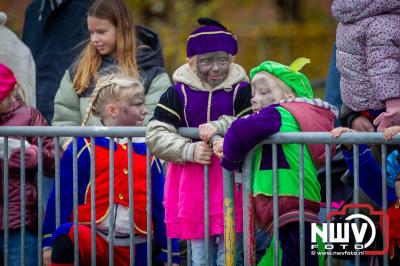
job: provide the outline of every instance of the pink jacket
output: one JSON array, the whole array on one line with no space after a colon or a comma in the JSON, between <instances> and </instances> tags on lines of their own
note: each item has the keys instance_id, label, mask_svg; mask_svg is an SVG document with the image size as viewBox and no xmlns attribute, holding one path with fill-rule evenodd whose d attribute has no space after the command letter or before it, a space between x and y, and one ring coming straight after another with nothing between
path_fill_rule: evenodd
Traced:
<instances>
[{"instance_id":1,"label":"pink jacket","mask_svg":"<svg viewBox=\"0 0 400 266\"><path fill-rule=\"evenodd\" d=\"M30 106L26 106L22 100L18 97L15 102L13 102L11 111L0 114L0 126L47 126L47 123L41 114L37 110ZM30 168L26 168L25 198L26 216L26 226L32 230L36 229L37 221L37 191L36 187L37 163L38 158L31 158L31 161L25 161L26 166L34 166ZM9 167L9 175L8 202L9 206L8 210L9 214L8 220L10 229L16 229L20 228L20 212L21 208L20 199L20 190L21 186L20 179L20 170L19 166ZM52 176L54 168L54 146L53 139L49 137L43 137L43 167L44 175ZM3 195L4 173L4 160L0 160L1 168L0 199L1 204L0 209L0 228L3 229L3 220L4 208ZM28 137L27 141L32 145L38 146L38 137Z\"/></svg>"}]
</instances>

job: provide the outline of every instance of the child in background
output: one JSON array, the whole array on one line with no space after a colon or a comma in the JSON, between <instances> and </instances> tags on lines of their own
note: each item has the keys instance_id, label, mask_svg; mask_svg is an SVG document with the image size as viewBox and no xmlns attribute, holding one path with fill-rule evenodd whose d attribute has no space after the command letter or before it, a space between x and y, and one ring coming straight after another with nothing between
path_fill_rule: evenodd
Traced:
<instances>
[{"instance_id":1,"label":"child in background","mask_svg":"<svg viewBox=\"0 0 400 266\"><path fill-rule=\"evenodd\" d=\"M21 187L25 186L25 225L27 229L25 233L25 263L28 265L37 265L37 234L35 233L37 229L37 212L38 210L36 177L38 168L38 137L27 137L26 140L29 144L25 149L25 184L20 184L20 171L21 165L19 148L11 153L9 158L8 195L8 220L9 234L8 261L9 265L21 265L20 248L21 233L20 231L21 223L21 202L20 193ZM20 94L20 88L12 71L5 64L0 64L0 126L4 127L9 126L47 126L47 123L43 116L35 109L25 104ZM43 137L43 144L42 148L43 160L43 174L52 174L54 170L54 145L52 137ZM1 230L4 230L4 203L0 207L0 220ZM1 158L1 184L4 184L4 158ZM3 239L4 235L2 232L0 242L1 251L4 255Z\"/></svg>"},{"instance_id":2,"label":"child in background","mask_svg":"<svg viewBox=\"0 0 400 266\"><path fill-rule=\"evenodd\" d=\"M389 223L389 243L390 265L396 265L400 260L400 236L399 232L400 226L400 169L400 159L398 147L387 155L387 196ZM359 187L380 207L382 207L382 175L381 164L377 162L372 155L371 151L367 145L359 145ZM354 176L354 169L353 152L350 145L349 149L345 149L343 153L349 170ZM400 126L385 128L384 134L385 140L390 140L395 135L400 133ZM332 130L332 136L336 138L340 137L344 132L355 132L354 130L349 128L340 127Z\"/></svg>"},{"instance_id":3,"label":"child in background","mask_svg":"<svg viewBox=\"0 0 400 266\"><path fill-rule=\"evenodd\" d=\"M89 9L87 15L88 28L90 33L90 40L83 51L77 63L67 70L62 80L54 100L54 114L52 125L57 126L79 126L83 120L89 101L99 77L119 71L130 77L140 78L144 81L145 95L145 105L148 111L145 117L145 124L147 124L160 97L171 84L169 78L164 69L160 43L156 34L145 28L135 25L129 9L123 0L95 0ZM92 126L102 126L101 121L95 117L91 117L86 124ZM61 138L60 141L63 146L68 138Z\"/></svg>"},{"instance_id":4,"label":"child in background","mask_svg":"<svg viewBox=\"0 0 400 266\"><path fill-rule=\"evenodd\" d=\"M113 141L115 149L114 154L114 210L115 218L114 253L115 265L129 265L129 233L131 229L129 225L128 169L127 138L114 138L99 137L95 139L96 191L96 260L99 265L106 265L108 261L108 241L109 217L108 213L109 203L109 141ZM142 85L138 80L114 75L110 75L100 78L90 100L83 124L85 125L91 113L97 116L105 126L142 126L147 111L144 105L144 90ZM54 188L49 198L44 226L44 260L48 266L51 260L52 265L73 265L73 254L72 187L72 166L73 158L71 144L63 155L60 167L61 201L61 208L60 227L55 228L55 193ZM146 265L147 254L146 243L146 148L143 138L133 138L132 166L134 179L134 224L136 249L135 265ZM90 138L78 138L78 174L79 250L80 265L90 265L91 259L91 228L87 225L91 220L90 152ZM157 261L167 261L167 243L164 220L164 208L162 204L164 183L164 179L159 160L154 160L151 167L152 179L152 215L154 226L154 241L164 250L157 256ZM178 251L177 241L173 241L174 252ZM178 262L179 258L174 256L173 261Z\"/></svg>"},{"instance_id":5,"label":"child in background","mask_svg":"<svg viewBox=\"0 0 400 266\"><path fill-rule=\"evenodd\" d=\"M343 125L360 131L376 131L373 125L378 126L377 130L381 131L400 122L400 2L391 0L378 0L374 1L356 0L333 0L332 14L339 22L336 35L337 57L337 67L341 74L340 87L343 103L341 116Z\"/></svg>"},{"instance_id":6,"label":"child in background","mask_svg":"<svg viewBox=\"0 0 400 266\"><path fill-rule=\"evenodd\" d=\"M223 149L218 149L221 144L221 140L214 151L222 156L222 167L232 171L240 170L245 156L253 147L272 134L279 132L295 132L312 131L317 132L330 131L333 127L336 108L318 99L314 99L312 89L306 76L299 72L303 65L310 61L306 59L298 59L290 67L268 60L250 71L252 82L252 106L254 114L244 118L236 119L227 130L223 142ZM299 144L277 144L278 159L279 219L279 230L280 256L279 261L280 265L299 265L300 253L294 251L299 251ZM319 223L318 215L320 207L320 185L317 179L316 169L323 164L325 156L324 145L308 145L304 150L304 173L306 265L323 265L323 257L312 256L310 251L311 231L311 222ZM272 234L273 216L272 208L273 200L272 150L270 145L263 145L256 151L253 190L255 198L256 216L258 225ZM273 244L271 244L259 265L272 265L274 260L273 253ZM225 118L213 123L218 134L223 134L230 122Z\"/></svg>"},{"instance_id":7,"label":"child in background","mask_svg":"<svg viewBox=\"0 0 400 266\"><path fill-rule=\"evenodd\" d=\"M217 258L212 258L211 264L224 265L224 252L223 185L222 170L219 159L212 155L212 150L206 142L181 136L176 129L180 127L197 127L201 124L217 119L222 115L244 116L250 112L250 87L246 73L242 67L233 62L238 49L236 36L219 23L213 20L203 18L198 20L201 26L190 34L187 43L187 57L188 63L177 69L173 75L175 85L170 87L162 96L155 110L154 119L149 123L146 138L146 143L154 155L161 159L168 161L164 203L166 210L167 237L171 238L190 239L192 251L192 265L205 265L205 251L214 254L216 240L219 236ZM209 218L210 250L205 250L204 231L204 165L209 165ZM235 188L235 195L237 233L242 231L242 208L241 189Z\"/></svg>"}]
</instances>

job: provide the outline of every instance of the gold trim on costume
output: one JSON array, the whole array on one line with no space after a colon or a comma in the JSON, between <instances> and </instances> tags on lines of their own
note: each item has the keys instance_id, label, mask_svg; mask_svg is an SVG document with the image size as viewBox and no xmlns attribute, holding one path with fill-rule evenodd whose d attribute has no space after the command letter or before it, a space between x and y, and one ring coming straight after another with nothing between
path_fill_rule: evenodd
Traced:
<instances>
[{"instance_id":1,"label":"gold trim on costume","mask_svg":"<svg viewBox=\"0 0 400 266\"><path fill-rule=\"evenodd\" d=\"M233 116L235 116L235 102L236 98L240 83L238 83L235 88L234 90L233 101L232 99L233 103Z\"/></svg>"},{"instance_id":2,"label":"gold trim on costume","mask_svg":"<svg viewBox=\"0 0 400 266\"><path fill-rule=\"evenodd\" d=\"M151 164L151 166L154 162L156 165L157 169L161 175L162 171L161 168L158 163L158 159L157 161L155 157L154 156Z\"/></svg>"},{"instance_id":3,"label":"gold trim on costume","mask_svg":"<svg viewBox=\"0 0 400 266\"><path fill-rule=\"evenodd\" d=\"M87 186L85 194L84 203L85 205L87 202L87 196L91 183L91 181L89 181Z\"/></svg>"},{"instance_id":4,"label":"gold trim on costume","mask_svg":"<svg viewBox=\"0 0 400 266\"><path fill-rule=\"evenodd\" d=\"M180 122L181 118L178 113L164 105L160 103L158 103L157 106L171 113L177 117L178 117L178 118Z\"/></svg>"},{"instance_id":5,"label":"gold trim on costume","mask_svg":"<svg viewBox=\"0 0 400 266\"><path fill-rule=\"evenodd\" d=\"M231 35L236 41L237 39L236 35L232 34L231 32L223 31L211 31L209 32L202 32L190 35L189 34L188 40L192 38L197 37L203 35L209 35L222 34Z\"/></svg>"},{"instance_id":6,"label":"gold trim on costume","mask_svg":"<svg viewBox=\"0 0 400 266\"><path fill-rule=\"evenodd\" d=\"M85 138L84 140L86 144L78 153L77 155L77 159L79 159L80 155L82 154L86 147L87 149L88 147L89 153L89 155L91 155L90 152L90 146L91 146L90 142L88 142Z\"/></svg>"},{"instance_id":7,"label":"gold trim on costume","mask_svg":"<svg viewBox=\"0 0 400 266\"><path fill-rule=\"evenodd\" d=\"M211 116L210 118L211 114L211 107L212 95L212 91L209 91L208 101L207 108L207 123L210 122Z\"/></svg>"},{"instance_id":8,"label":"gold trim on costume","mask_svg":"<svg viewBox=\"0 0 400 266\"><path fill-rule=\"evenodd\" d=\"M109 212L109 208L108 207L106 212L102 217L95 221L96 225L97 224L105 220L105 217L108 216ZM81 224L86 225L91 223L91 221L89 222L79 222L79 224Z\"/></svg>"},{"instance_id":9,"label":"gold trim on costume","mask_svg":"<svg viewBox=\"0 0 400 266\"><path fill-rule=\"evenodd\" d=\"M237 115L236 116L238 119L240 117L247 112L252 110L252 107L248 107L244 109Z\"/></svg>"},{"instance_id":10,"label":"gold trim on costume","mask_svg":"<svg viewBox=\"0 0 400 266\"><path fill-rule=\"evenodd\" d=\"M147 234L147 231L141 230L134 222L134 228L139 232L143 234Z\"/></svg>"},{"instance_id":11,"label":"gold trim on costume","mask_svg":"<svg viewBox=\"0 0 400 266\"><path fill-rule=\"evenodd\" d=\"M187 96L185 88L185 87L182 83L181 88L184 98L184 119L185 117L186 126L189 127L189 126L186 113L187 103Z\"/></svg>"}]
</instances>

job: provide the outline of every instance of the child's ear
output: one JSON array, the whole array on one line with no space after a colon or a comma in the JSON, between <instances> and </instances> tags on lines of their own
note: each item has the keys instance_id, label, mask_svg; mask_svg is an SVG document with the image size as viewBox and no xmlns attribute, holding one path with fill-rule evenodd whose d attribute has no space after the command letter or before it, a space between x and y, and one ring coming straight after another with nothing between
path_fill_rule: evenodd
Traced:
<instances>
[{"instance_id":1,"label":"child's ear","mask_svg":"<svg viewBox=\"0 0 400 266\"><path fill-rule=\"evenodd\" d=\"M231 56L231 63L234 63L236 60L236 54L235 56Z\"/></svg>"},{"instance_id":2,"label":"child's ear","mask_svg":"<svg viewBox=\"0 0 400 266\"><path fill-rule=\"evenodd\" d=\"M194 57L188 58L186 59L189 66L191 68L194 73L196 73L197 69L196 64L196 56L192 56Z\"/></svg>"},{"instance_id":3,"label":"child's ear","mask_svg":"<svg viewBox=\"0 0 400 266\"><path fill-rule=\"evenodd\" d=\"M119 113L119 107L114 104L110 103L106 105L106 109L105 110L107 115L111 117L111 118L115 118L118 117Z\"/></svg>"}]
</instances>

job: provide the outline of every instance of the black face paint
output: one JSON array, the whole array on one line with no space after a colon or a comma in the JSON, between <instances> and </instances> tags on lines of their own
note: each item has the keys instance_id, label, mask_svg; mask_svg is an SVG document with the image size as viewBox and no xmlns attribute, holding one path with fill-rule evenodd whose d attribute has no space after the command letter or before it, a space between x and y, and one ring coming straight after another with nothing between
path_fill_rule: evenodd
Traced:
<instances>
[{"instance_id":1,"label":"black face paint","mask_svg":"<svg viewBox=\"0 0 400 266\"><path fill-rule=\"evenodd\" d=\"M229 54L225 52L215 52L211 53L203 54L197 56L196 63L197 72L196 73L202 82L206 83L213 87L220 85L227 77L229 72L229 68L231 61Z\"/></svg>"}]
</instances>

